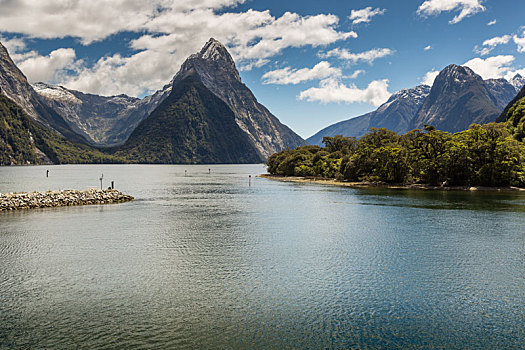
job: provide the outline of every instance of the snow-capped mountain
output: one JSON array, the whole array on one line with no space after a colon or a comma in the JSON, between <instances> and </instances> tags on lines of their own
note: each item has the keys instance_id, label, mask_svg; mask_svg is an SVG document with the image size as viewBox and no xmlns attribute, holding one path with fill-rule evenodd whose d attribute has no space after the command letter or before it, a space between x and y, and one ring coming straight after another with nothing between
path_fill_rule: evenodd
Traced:
<instances>
[{"instance_id":1,"label":"snow-capped mountain","mask_svg":"<svg viewBox=\"0 0 525 350\"><path fill-rule=\"evenodd\" d=\"M341 135L355 137L360 137L367 133L371 127L380 128L386 128L401 133L405 133L410 130L410 126L413 117L425 100L430 91L430 87L426 85L422 85L409 89L403 89L393 94L388 101L379 107L376 111L354 118L334 124L320 131L306 140L311 144L316 144L321 145L324 136L330 136Z\"/></svg>"}]
</instances>

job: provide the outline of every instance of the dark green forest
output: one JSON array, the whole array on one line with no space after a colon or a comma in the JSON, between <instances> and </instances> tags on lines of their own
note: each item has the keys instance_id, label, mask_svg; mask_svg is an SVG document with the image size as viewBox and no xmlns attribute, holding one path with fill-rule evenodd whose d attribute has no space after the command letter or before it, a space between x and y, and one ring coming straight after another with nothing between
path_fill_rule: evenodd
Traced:
<instances>
[{"instance_id":1,"label":"dark green forest","mask_svg":"<svg viewBox=\"0 0 525 350\"><path fill-rule=\"evenodd\" d=\"M359 139L340 136L323 138L324 147L314 146L305 146L276 153L267 159L268 171L272 175L333 178L344 181L359 182L365 181L378 183L403 184L420 184L454 186L525 186L525 146L522 142L525 110L525 98L509 111L509 120L505 123L490 123L482 126L474 124L467 130L453 134L437 130L433 127L427 125L424 130L414 130L402 135L386 129L371 129L369 133Z\"/></svg>"}]
</instances>

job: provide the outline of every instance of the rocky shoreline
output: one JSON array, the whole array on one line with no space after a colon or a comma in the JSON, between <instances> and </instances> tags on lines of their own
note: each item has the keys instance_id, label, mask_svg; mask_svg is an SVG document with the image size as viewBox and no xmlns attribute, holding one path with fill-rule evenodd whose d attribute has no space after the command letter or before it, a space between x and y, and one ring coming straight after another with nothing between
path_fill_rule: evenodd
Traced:
<instances>
[{"instance_id":1,"label":"rocky shoreline","mask_svg":"<svg viewBox=\"0 0 525 350\"><path fill-rule=\"evenodd\" d=\"M120 203L130 201L134 199L134 197L113 189L102 190L96 189L88 189L86 190L70 190L26 193L12 193L0 194L0 211L9 211L23 209L44 208L53 207L74 206L87 205Z\"/></svg>"},{"instance_id":2,"label":"rocky shoreline","mask_svg":"<svg viewBox=\"0 0 525 350\"><path fill-rule=\"evenodd\" d=\"M494 187L472 186L434 186L422 184L389 184L365 182L351 182L341 181L329 178L313 177L280 176L278 175L262 174L259 177L286 182L305 183L312 183L345 187L356 188L384 188L391 189L412 190L457 191L484 191L507 192L525 192L525 188L511 187Z\"/></svg>"}]
</instances>

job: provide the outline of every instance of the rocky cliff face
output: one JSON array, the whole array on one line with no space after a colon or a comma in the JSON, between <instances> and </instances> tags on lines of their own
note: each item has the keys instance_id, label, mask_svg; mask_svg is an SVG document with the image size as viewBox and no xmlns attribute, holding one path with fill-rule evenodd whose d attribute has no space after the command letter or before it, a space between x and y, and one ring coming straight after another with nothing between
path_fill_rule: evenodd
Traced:
<instances>
[{"instance_id":1,"label":"rocky cliff face","mask_svg":"<svg viewBox=\"0 0 525 350\"><path fill-rule=\"evenodd\" d=\"M75 131L83 136L93 145L108 146L122 144L139 124L153 112L170 94L173 88L189 74L195 74L206 87L227 104L235 114L237 123L253 143L263 159L277 151L287 148L293 148L305 144L304 140L283 124L262 105L257 100L253 94L242 82L232 57L220 42L210 39L199 53L190 56L170 83L156 93L141 100L135 99L125 95L108 97L86 94L60 87L39 83L33 87L43 99L46 105L56 111Z\"/></svg>"},{"instance_id":2,"label":"rocky cliff face","mask_svg":"<svg viewBox=\"0 0 525 350\"><path fill-rule=\"evenodd\" d=\"M504 93L496 97L493 92L500 82L487 83L469 68L455 65L448 65L437 77L428 96L415 117L412 126L420 129L427 125L431 125L442 131L454 132L466 130L472 123L483 124L495 121L500 112Z\"/></svg>"},{"instance_id":3,"label":"rocky cliff face","mask_svg":"<svg viewBox=\"0 0 525 350\"><path fill-rule=\"evenodd\" d=\"M47 127L74 141L85 142L84 138L73 131L69 124L54 110L46 105L28 82L27 79L14 63L11 59L6 48L0 43L0 89L2 93L19 106L33 119Z\"/></svg>"},{"instance_id":4,"label":"rocky cliff face","mask_svg":"<svg viewBox=\"0 0 525 350\"><path fill-rule=\"evenodd\" d=\"M311 144L316 144L321 145L324 136L330 136L341 135L355 137L360 137L367 133L370 128L386 128L401 133L405 133L410 130L412 119L419 109L430 92L430 87L426 85L421 85L411 89L404 89L392 95L387 102L382 105L375 111L361 116L337 123L326 128L306 140Z\"/></svg>"},{"instance_id":5,"label":"rocky cliff face","mask_svg":"<svg viewBox=\"0 0 525 350\"><path fill-rule=\"evenodd\" d=\"M189 74L195 74L206 87L228 105L235 115L237 124L249 137L263 158L267 157L277 151L306 144L304 140L282 123L262 105L258 101L246 85L242 83L241 79L231 56L223 45L215 39L210 39L200 52L189 57L183 64L174 78L174 87Z\"/></svg>"},{"instance_id":6,"label":"rocky cliff face","mask_svg":"<svg viewBox=\"0 0 525 350\"><path fill-rule=\"evenodd\" d=\"M491 93L496 99L496 105L500 110L506 107L508 103L516 94L519 90L510 82L504 79L489 79L485 81Z\"/></svg>"},{"instance_id":7,"label":"rocky cliff face","mask_svg":"<svg viewBox=\"0 0 525 350\"><path fill-rule=\"evenodd\" d=\"M218 97L205 87L197 73L192 73L176 83L171 93L150 116L140 123L127 140L115 153L133 162L166 164L257 163L263 161L257 149L249 137L238 125L233 111Z\"/></svg>"},{"instance_id":8,"label":"rocky cliff face","mask_svg":"<svg viewBox=\"0 0 525 350\"><path fill-rule=\"evenodd\" d=\"M163 90L158 91L153 95L140 99L123 95L109 97L83 93L60 86L54 86L42 83L37 83L33 87L48 106L58 112L68 123L74 131L83 136L93 145L104 146L113 146L123 143L140 122L146 118L171 92L171 85L167 85Z\"/></svg>"}]
</instances>

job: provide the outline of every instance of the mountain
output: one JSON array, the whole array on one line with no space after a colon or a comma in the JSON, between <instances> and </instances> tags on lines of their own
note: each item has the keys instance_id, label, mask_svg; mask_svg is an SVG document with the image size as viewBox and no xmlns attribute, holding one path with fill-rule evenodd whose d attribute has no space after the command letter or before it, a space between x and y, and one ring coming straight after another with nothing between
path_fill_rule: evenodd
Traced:
<instances>
[{"instance_id":1,"label":"mountain","mask_svg":"<svg viewBox=\"0 0 525 350\"><path fill-rule=\"evenodd\" d=\"M436 78L429 95L415 117L412 126L420 129L427 125L431 125L442 131L454 132L466 130L472 123L483 124L495 121L502 108L498 101L491 91L491 86L495 88L496 84L489 85L478 75L469 68L455 65L448 65Z\"/></svg>"},{"instance_id":2,"label":"mountain","mask_svg":"<svg viewBox=\"0 0 525 350\"><path fill-rule=\"evenodd\" d=\"M523 86L516 96L511 100L497 119L497 122L503 122L507 121L508 117L508 114L509 110L521 100L525 97L525 86Z\"/></svg>"},{"instance_id":3,"label":"mountain","mask_svg":"<svg viewBox=\"0 0 525 350\"><path fill-rule=\"evenodd\" d=\"M525 85L525 78L520 75L521 74L517 74L509 81L511 85L512 85L515 87L516 91L520 91Z\"/></svg>"},{"instance_id":4,"label":"mountain","mask_svg":"<svg viewBox=\"0 0 525 350\"><path fill-rule=\"evenodd\" d=\"M38 83L32 86L47 106L51 108L61 115L75 132L83 136L90 144L98 146L111 146L122 144L141 121L145 119L171 92L171 85L166 85L163 89L148 97L140 99L125 95L111 96L103 96L88 94L58 86L54 86L43 83Z\"/></svg>"},{"instance_id":5,"label":"mountain","mask_svg":"<svg viewBox=\"0 0 525 350\"><path fill-rule=\"evenodd\" d=\"M186 77L188 73L194 74L203 84L209 90L227 104L230 109L234 112L236 123L248 136L257 149L263 160L275 152L288 148L293 148L307 144L304 140L283 124L261 104L257 100L248 87L242 82L233 60L226 48L218 41L211 38L205 45L199 53L191 55L182 65L180 70L175 76L173 82L175 86Z\"/></svg>"},{"instance_id":6,"label":"mountain","mask_svg":"<svg viewBox=\"0 0 525 350\"><path fill-rule=\"evenodd\" d=\"M81 142L85 142L84 138L73 131L69 124L55 111L47 106L29 83L24 75L12 61L6 48L0 42L0 89L3 95L15 102L19 106L32 118L47 127L74 141Z\"/></svg>"},{"instance_id":7,"label":"mountain","mask_svg":"<svg viewBox=\"0 0 525 350\"><path fill-rule=\"evenodd\" d=\"M226 103L209 90L202 82L201 78L195 71L186 71L186 75L177 79L170 94L149 117L142 121L129 137L125 144L118 148L116 154L134 162L171 164L184 163L255 163L263 161L258 150L246 132L240 128L236 121L236 116Z\"/></svg>"},{"instance_id":8,"label":"mountain","mask_svg":"<svg viewBox=\"0 0 525 350\"><path fill-rule=\"evenodd\" d=\"M509 102L516 94L520 90L515 87L513 83L508 81L505 79L489 79L484 81L487 85L491 94L495 97L496 101L496 106L501 110L505 108Z\"/></svg>"},{"instance_id":9,"label":"mountain","mask_svg":"<svg viewBox=\"0 0 525 350\"><path fill-rule=\"evenodd\" d=\"M426 125L431 125L442 131L455 132L468 129L471 124L485 124L496 120L501 111L502 107L498 106L498 99L492 94L490 86L478 75L468 67L457 66L453 64L442 70L436 78L428 96L413 121L412 125L414 129L422 129Z\"/></svg>"},{"instance_id":10,"label":"mountain","mask_svg":"<svg viewBox=\"0 0 525 350\"><path fill-rule=\"evenodd\" d=\"M79 163L98 163L102 162L111 163L123 161L116 157L104 154L97 150L83 144L74 143L36 122L20 106L0 92L0 165L44 164Z\"/></svg>"},{"instance_id":11,"label":"mountain","mask_svg":"<svg viewBox=\"0 0 525 350\"><path fill-rule=\"evenodd\" d=\"M365 134L371 127L380 128L386 128L401 133L405 133L413 129L423 129L425 125L431 125L442 131L455 132L467 129L473 123L483 124L494 121L500 112L517 93L517 86L523 86L525 79L518 74L510 81L503 79L494 79L484 80L469 68L455 65L450 65L441 71L431 88L427 86L419 86L412 89L404 89L393 95L388 101L373 112L354 118L334 124L322 130L307 140L310 144L321 144L324 136L342 135L359 137Z\"/></svg>"},{"instance_id":12,"label":"mountain","mask_svg":"<svg viewBox=\"0 0 525 350\"><path fill-rule=\"evenodd\" d=\"M311 144L321 145L324 136L329 136L342 135L347 136L360 137L367 133L371 127L380 128L386 128L401 133L405 133L409 131L413 116L415 115L430 92L430 87L426 85L421 85L411 89L404 89L392 95L387 102L380 106L376 111L354 118L334 124L318 132L306 140Z\"/></svg>"},{"instance_id":13,"label":"mountain","mask_svg":"<svg viewBox=\"0 0 525 350\"><path fill-rule=\"evenodd\" d=\"M47 106L58 112L74 131L86 138L91 144L99 146L115 146L123 143L142 120L148 117L171 93L171 89L186 77L188 72L193 72L205 86L228 105L235 115L237 124L249 137L263 159L277 151L306 144L305 141L284 125L263 106L257 100L251 91L242 82L231 55L221 43L212 38L206 44L199 53L190 56L170 83L156 93L141 100L124 95L106 97L82 93L62 87L38 83L34 87Z\"/></svg>"}]
</instances>

